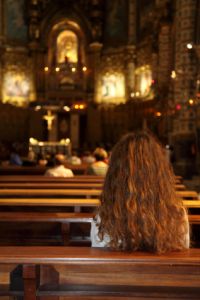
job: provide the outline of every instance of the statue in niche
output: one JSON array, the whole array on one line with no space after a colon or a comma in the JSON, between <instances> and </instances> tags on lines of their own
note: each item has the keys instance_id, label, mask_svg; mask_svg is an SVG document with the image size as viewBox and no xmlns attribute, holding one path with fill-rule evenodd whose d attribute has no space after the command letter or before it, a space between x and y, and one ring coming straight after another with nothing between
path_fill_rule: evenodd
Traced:
<instances>
[{"instance_id":1,"label":"statue in niche","mask_svg":"<svg viewBox=\"0 0 200 300\"><path fill-rule=\"evenodd\" d=\"M65 30L60 33L57 38L57 63L61 64L64 63L69 64L67 63L72 63L76 64L78 60L78 42L76 34L74 32L67 30Z\"/></svg>"}]
</instances>

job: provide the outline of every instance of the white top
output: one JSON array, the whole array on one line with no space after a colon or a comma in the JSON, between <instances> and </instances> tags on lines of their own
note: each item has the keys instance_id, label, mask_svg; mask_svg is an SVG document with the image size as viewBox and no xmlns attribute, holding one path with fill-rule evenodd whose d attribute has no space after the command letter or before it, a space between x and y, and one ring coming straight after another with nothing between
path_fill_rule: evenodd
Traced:
<instances>
[{"instance_id":1,"label":"white top","mask_svg":"<svg viewBox=\"0 0 200 300\"><path fill-rule=\"evenodd\" d=\"M91 240L91 246L94 247L107 247L109 246L110 238L108 235L105 235L103 241L100 241L99 237L98 236L98 228L97 223L101 222L100 221L100 217L98 215L95 219L97 220L93 220L91 224L91 230L90 234ZM185 216L187 224L187 232L183 239L183 243L184 247L189 248L190 246L190 234L189 225L188 216L185 210Z\"/></svg>"},{"instance_id":2,"label":"white top","mask_svg":"<svg viewBox=\"0 0 200 300\"><path fill-rule=\"evenodd\" d=\"M74 175L72 171L72 170L69 169L64 167L63 165L59 165L61 166L57 166L49 169L45 172L45 176L58 177L73 177Z\"/></svg>"},{"instance_id":3,"label":"white top","mask_svg":"<svg viewBox=\"0 0 200 300\"><path fill-rule=\"evenodd\" d=\"M98 226L96 224L100 222L100 218L98 215L95 219L97 220L93 220L91 224L91 230L90 234L91 238L91 246L94 247L107 247L110 241L110 239L108 235L104 236L104 240L102 241L101 242L98 236Z\"/></svg>"},{"instance_id":4,"label":"white top","mask_svg":"<svg viewBox=\"0 0 200 300\"><path fill-rule=\"evenodd\" d=\"M87 174L91 175L104 176L106 175L108 168L108 164L102 161L98 161L93 163L89 166L89 167L87 171Z\"/></svg>"},{"instance_id":5,"label":"white top","mask_svg":"<svg viewBox=\"0 0 200 300\"><path fill-rule=\"evenodd\" d=\"M76 156L71 156L68 160L68 162L74 165L80 165L82 162L80 158Z\"/></svg>"}]
</instances>

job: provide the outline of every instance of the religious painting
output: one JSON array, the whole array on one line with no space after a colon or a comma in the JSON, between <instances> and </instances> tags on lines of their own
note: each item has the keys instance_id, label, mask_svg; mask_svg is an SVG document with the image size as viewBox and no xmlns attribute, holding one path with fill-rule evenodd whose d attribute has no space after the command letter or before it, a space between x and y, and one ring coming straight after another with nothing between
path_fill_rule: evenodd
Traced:
<instances>
[{"instance_id":1,"label":"religious painting","mask_svg":"<svg viewBox=\"0 0 200 300\"><path fill-rule=\"evenodd\" d=\"M124 103L125 101L125 79L123 74L121 73L117 73L117 72L112 74L110 73L106 74L102 76L100 87L100 91L99 100L96 101L109 104L117 104Z\"/></svg>"},{"instance_id":2,"label":"religious painting","mask_svg":"<svg viewBox=\"0 0 200 300\"><path fill-rule=\"evenodd\" d=\"M72 31L68 30L64 30L58 35L57 40L57 63L60 64L66 63L72 64L76 64L78 60L78 40L76 34Z\"/></svg>"},{"instance_id":3,"label":"religious painting","mask_svg":"<svg viewBox=\"0 0 200 300\"><path fill-rule=\"evenodd\" d=\"M138 97L146 99L144 100L149 100L153 99L154 95L154 90L153 85L154 87L154 81L152 77L152 72L150 66L146 65L147 66L143 66L136 69L135 74L135 96Z\"/></svg>"},{"instance_id":4,"label":"religious painting","mask_svg":"<svg viewBox=\"0 0 200 300\"><path fill-rule=\"evenodd\" d=\"M117 45L126 43L127 38L128 34L128 24L127 20L128 6L128 1L126 0L120 0L110 1L106 0L106 16L105 35L105 39L106 43L110 45L114 45L117 44Z\"/></svg>"},{"instance_id":5,"label":"religious painting","mask_svg":"<svg viewBox=\"0 0 200 300\"><path fill-rule=\"evenodd\" d=\"M3 86L2 93L3 103L10 103L18 106L22 106L27 105L29 101L31 101L35 100L35 95L33 89L33 84L30 78L23 71L17 70L14 68L5 72L3 80Z\"/></svg>"},{"instance_id":6,"label":"religious painting","mask_svg":"<svg viewBox=\"0 0 200 300\"><path fill-rule=\"evenodd\" d=\"M25 23L24 15L25 7L25 0L6 0L5 3L5 14L6 18L5 22L6 24L6 33L8 38L14 40L23 41L21 42L26 42L27 38L27 26Z\"/></svg>"}]
</instances>

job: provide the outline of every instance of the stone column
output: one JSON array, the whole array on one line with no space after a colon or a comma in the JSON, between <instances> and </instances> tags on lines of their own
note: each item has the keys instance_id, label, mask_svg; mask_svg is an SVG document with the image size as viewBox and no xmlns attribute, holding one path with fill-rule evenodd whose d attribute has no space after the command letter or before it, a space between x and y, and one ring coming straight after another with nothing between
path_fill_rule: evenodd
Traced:
<instances>
[{"instance_id":1,"label":"stone column","mask_svg":"<svg viewBox=\"0 0 200 300\"><path fill-rule=\"evenodd\" d=\"M95 92L97 81L97 76L99 69L100 64L100 60L101 50L103 45L101 43L97 42L94 42L89 45L90 49L89 55L90 57L90 70L92 70L91 74L90 75L90 89L94 90L94 92Z\"/></svg>"},{"instance_id":2,"label":"stone column","mask_svg":"<svg viewBox=\"0 0 200 300\"><path fill-rule=\"evenodd\" d=\"M127 46L125 51L126 59L125 77L126 79L126 99L133 97L133 95L135 87L135 47L134 45L131 45Z\"/></svg>"},{"instance_id":3,"label":"stone column","mask_svg":"<svg viewBox=\"0 0 200 300\"><path fill-rule=\"evenodd\" d=\"M79 119L79 115L76 113L72 113L70 116L70 137L72 145L72 149L78 149L79 147L79 134L80 130L79 126L80 124Z\"/></svg>"},{"instance_id":4,"label":"stone column","mask_svg":"<svg viewBox=\"0 0 200 300\"><path fill-rule=\"evenodd\" d=\"M1 93L0 94L0 102L2 99L2 89L3 73L3 63L2 59L3 55L3 49L5 38L5 32L4 15L4 0L0 0L0 89Z\"/></svg>"},{"instance_id":5,"label":"stone column","mask_svg":"<svg viewBox=\"0 0 200 300\"><path fill-rule=\"evenodd\" d=\"M200 44L197 45L196 44L195 49L198 60L198 68L196 84L196 97L195 101L196 107L196 141L197 153L196 162L198 173L200 173ZM199 33L200 31L200 26L199 27ZM199 19L199 23L200 25L200 20ZM200 43L200 40L198 42ZM199 6L200 8L200 3ZM200 39L200 37L198 38Z\"/></svg>"},{"instance_id":6,"label":"stone column","mask_svg":"<svg viewBox=\"0 0 200 300\"><path fill-rule=\"evenodd\" d=\"M45 49L41 48L40 31L40 17L41 19L39 1L37 0L31 0L29 3L29 48L31 55L32 63L33 65L34 83L37 95L37 100L40 101L44 101L46 96L45 93L44 89L45 85L45 77L44 66L45 68L44 53Z\"/></svg>"},{"instance_id":7,"label":"stone column","mask_svg":"<svg viewBox=\"0 0 200 300\"><path fill-rule=\"evenodd\" d=\"M196 2L192 0L184 1L183 0L176 1L176 10L175 25L176 29L175 44L175 69L176 75L174 87L174 97L175 105L180 108L178 112L175 115L172 132L171 139L173 143L175 154L175 172L181 174L184 176L189 176L195 171L194 158L192 154L192 148L195 141L195 123L194 112L192 108L188 108L188 103L189 99L194 97L194 89L192 85L195 81L195 75L197 66L195 56L193 55L193 51L187 48L187 43L193 43L195 24L195 14Z\"/></svg>"},{"instance_id":8,"label":"stone column","mask_svg":"<svg viewBox=\"0 0 200 300\"><path fill-rule=\"evenodd\" d=\"M135 52L136 36L137 35L136 30L137 26L136 17L136 8L137 10L136 3L137 5L136 0L129 0L129 5L128 10L129 8L128 19L128 44L125 49L126 61L125 75L126 79L126 99L133 97L134 90L135 84L135 60L136 56Z\"/></svg>"}]
</instances>

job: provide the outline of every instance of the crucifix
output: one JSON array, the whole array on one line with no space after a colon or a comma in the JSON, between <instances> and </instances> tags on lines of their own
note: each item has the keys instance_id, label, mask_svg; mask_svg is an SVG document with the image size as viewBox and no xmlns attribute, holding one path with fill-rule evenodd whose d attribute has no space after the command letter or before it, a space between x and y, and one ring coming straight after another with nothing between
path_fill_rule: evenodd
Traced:
<instances>
[{"instance_id":1,"label":"crucifix","mask_svg":"<svg viewBox=\"0 0 200 300\"><path fill-rule=\"evenodd\" d=\"M52 129L52 124L55 117L56 116L52 115L51 110L48 110L46 115L43 116L43 120L44 118L47 122L47 127L49 131Z\"/></svg>"}]
</instances>

